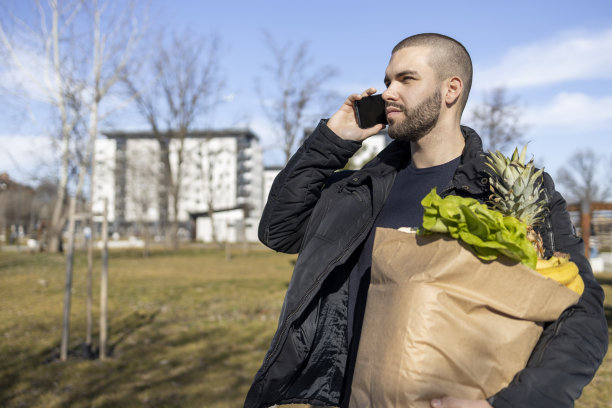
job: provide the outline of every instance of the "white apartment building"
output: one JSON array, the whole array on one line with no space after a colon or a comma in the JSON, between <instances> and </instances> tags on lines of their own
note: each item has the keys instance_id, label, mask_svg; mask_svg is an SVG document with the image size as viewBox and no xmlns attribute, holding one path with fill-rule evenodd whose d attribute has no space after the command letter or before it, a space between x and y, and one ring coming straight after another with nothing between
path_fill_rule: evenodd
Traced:
<instances>
[{"instance_id":1,"label":"white apartment building","mask_svg":"<svg viewBox=\"0 0 612 408\"><path fill-rule=\"evenodd\" d=\"M204 241L212 241L210 211L212 207L212 220L215 224L216 238L221 241L242 239L244 233L249 240L257 240L256 229L264 203L262 153L257 136L249 130L225 130L221 131L192 131L183 140L183 160L179 170L179 151L181 144L180 139L169 139L168 154L175 182L179 182L178 219L183 237ZM149 132L105 132L96 144L96 169L94 175L94 213L101 214L104 206L104 199L108 200L109 221L113 230L123 236L137 233L145 226L159 235L165 224L174 217L173 197L164 180L161 143Z\"/></svg>"},{"instance_id":2,"label":"white apartment building","mask_svg":"<svg viewBox=\"0 0 612 408\"><path fill-rule=\"evenodd\" d=\"M178 204L178 218L182 238L206 242L223 241L237 242L245 238L249 241L257 241L257 228L272 182L282 167L263 167L263 157L258 137L249 130L229 130L217 131L196 131L189 133L183 142L183 161L179 178L178 171L180 140L171 138L168 147L169 159L175 180L179 180L181 188ZM159 140L149 132L103 132L104 137L96 142L96 167L94 175L93 213L103 214L104 200L108 199L108 213L111 230L125 237L131 235L141 235L145 227L153 234L160 235L173 216L172 198L163 179L164 174ZM386 146L390 140L385 131L364 141L363 146L351 160L351 168L359 168ZM99 228L102 219L99 215L96 219ZM211 220L209 209L213 208Z\"/></svg>"},{"instance_id":3,"label":"white apartment building","mask_svg":"<svg viewBox=\"0 0 612 408\"><path fill-rule=\"evenodd\" d=\"M362 146L351 159L350 162L351 168L356 169L363 167L364 165L374 157L388 145L392 139L388 135L388 134L385 128L381 133L370 137L362 142Z\"/></svg>"}]
</instances>

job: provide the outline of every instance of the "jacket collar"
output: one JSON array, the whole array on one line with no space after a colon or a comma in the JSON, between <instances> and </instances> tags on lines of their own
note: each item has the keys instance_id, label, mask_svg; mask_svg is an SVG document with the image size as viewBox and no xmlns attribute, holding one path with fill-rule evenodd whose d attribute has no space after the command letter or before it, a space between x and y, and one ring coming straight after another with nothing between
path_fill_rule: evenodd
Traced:
<instances>
[{"instance_id":1,"label":"jacket collar","mask_svg":"<svg viewBox=\"0 0 612 408\"><path fill-rule=\"evenodd\" d=\"M461 160L453 179L445 191L447 194L454 190L461 190L470 195L481 195L489 192L489 175L486 168L481 138L474 130L466 126L461 126L461 130L465 140L465 146L461 156ZM410 163L410 143L394 140L373 159L351 177L351 185L359 184L368 177L380 177L395 173Z\"/></svg>"},{"instance_id":2,"label":"jacket collar","mask_svg":"<svg viewBox=\"0 0 612 408\"><path fill-rule=\"evenodd\" d=\"M459 190L461 190L470 195L477 195L488 194L489 186L489 174L485 162L485 156L482 145L482 141L478 134L472 129L466 126L461 126L461 130L465 140L465 146L462 154L460 163L455 173L450 187Z\"/></svg>"}]
</instances>

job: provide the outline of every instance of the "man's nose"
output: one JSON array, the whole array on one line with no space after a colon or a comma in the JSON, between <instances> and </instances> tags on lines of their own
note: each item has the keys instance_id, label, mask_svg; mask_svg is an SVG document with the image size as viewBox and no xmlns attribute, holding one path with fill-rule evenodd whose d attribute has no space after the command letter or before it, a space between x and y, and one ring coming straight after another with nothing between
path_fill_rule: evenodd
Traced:
<instances>
[{"instance_id":1,"label":"man's nose","mask_svg":"<svg viewBox=\"0 0 612 408\"><path fill-rule=\"evenodd\" d=\"M391 84L386 90L382 93L382 98L385 102L388 101L393 101L397 100L397 95L394 91Z\"/></svg>"}]
</instances>

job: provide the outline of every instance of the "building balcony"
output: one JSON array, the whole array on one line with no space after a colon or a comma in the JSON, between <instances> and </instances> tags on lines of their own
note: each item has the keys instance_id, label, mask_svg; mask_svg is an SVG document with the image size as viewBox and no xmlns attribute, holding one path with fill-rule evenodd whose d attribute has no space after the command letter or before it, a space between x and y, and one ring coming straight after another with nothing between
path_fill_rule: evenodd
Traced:
<instances>
[{"instance_id":1,"label":"building balcony","mask_svg":"<svg viewBox=\"0 0 612 408\"><path fill-rule=\"evenodd\" d=\"M253 163L250 161L242 161L244 162L240 162L238 166L238 173L247 173L252 171L253 167Z\"/></svg>"}]
</instances>

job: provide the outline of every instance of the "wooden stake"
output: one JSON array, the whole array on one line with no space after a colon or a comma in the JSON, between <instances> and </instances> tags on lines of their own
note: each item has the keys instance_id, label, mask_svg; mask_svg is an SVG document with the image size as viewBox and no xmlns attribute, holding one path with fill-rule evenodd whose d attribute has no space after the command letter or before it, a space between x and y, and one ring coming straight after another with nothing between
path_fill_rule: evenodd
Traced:
<instances>
[{"instance_id":1,"label":"wooden stake","mask_svg":"<svg viewBox=\"0 0 612 408\"><path fill-rule=\"evenodd\" d=\"M63 319L62 335L60 351L60 357L61 361L66 361L68 353L69 334L70 324L71 294L73 272L74 252L74 240L75 218L75 210L76 202L75 197L71 197L69 207L69 222L68 231L69 241L67 250L66 265L66 274L64 300Z\"/></svg>"},{"instance_id":2,"label":"wooden stake","mask_svg":"<svg viewBox=\"0 0 612 408\"><path fill-rule=\"evenodd\" d=\"M241 236L242 242L242 255L246 257L249 253L249 244L247 240L247 223L246 218L243 217L242 222Z\"/></svg>"},{"instance_id":3,"label":"wooden stake","mask_svg":"<svg viewBox=\"0 0 612 408\"><path fill-rule=\"evenodd\" d=\"M92 292L93 270L93 257L94 227L93 218L90 212L87 224L90 229L90 235L87 241L87 261L88 266L87 271L87 296L86 313L87 317L86 338L86 344L91 351L92 339L92 328L93 324L92 311L93 296Z\"/></svg>"},{"instance_id":4,"label":"wooden stake","mask_svg":"<svg viewBox=\"0 0 612 408\"><path fill-rule=\"evenodd\" d=\"M231 245L229 239L229 231L230 225L229 221L226 221L225 236L225 256L226 260L230 260L231 258Z\"/></svg>"},{"instance_id":5,"label":"wooden stake","mask_svg":"<svg viewBox=\"0 0 612 408\"><path fill-rule=\"evenodd\" d=\"M101 286L100 287L100 359L105 361L106 355L107 331L107 308L108 286L108 199L104 199L104 215L102 229L103 242L102 261Z\"/></svg>"},{"instance_id":6,"label":"wooden stake","mask_svg":"<svg viewBox=\"0 0 612 408\"><path fill-rule=\"evenodd\" d=\"M590 203L585 199L581 204L581 226L582 238L584 242L584 252L587 259L590 259L590 236L591 212Z\"/></svg>"}]
</instances>

